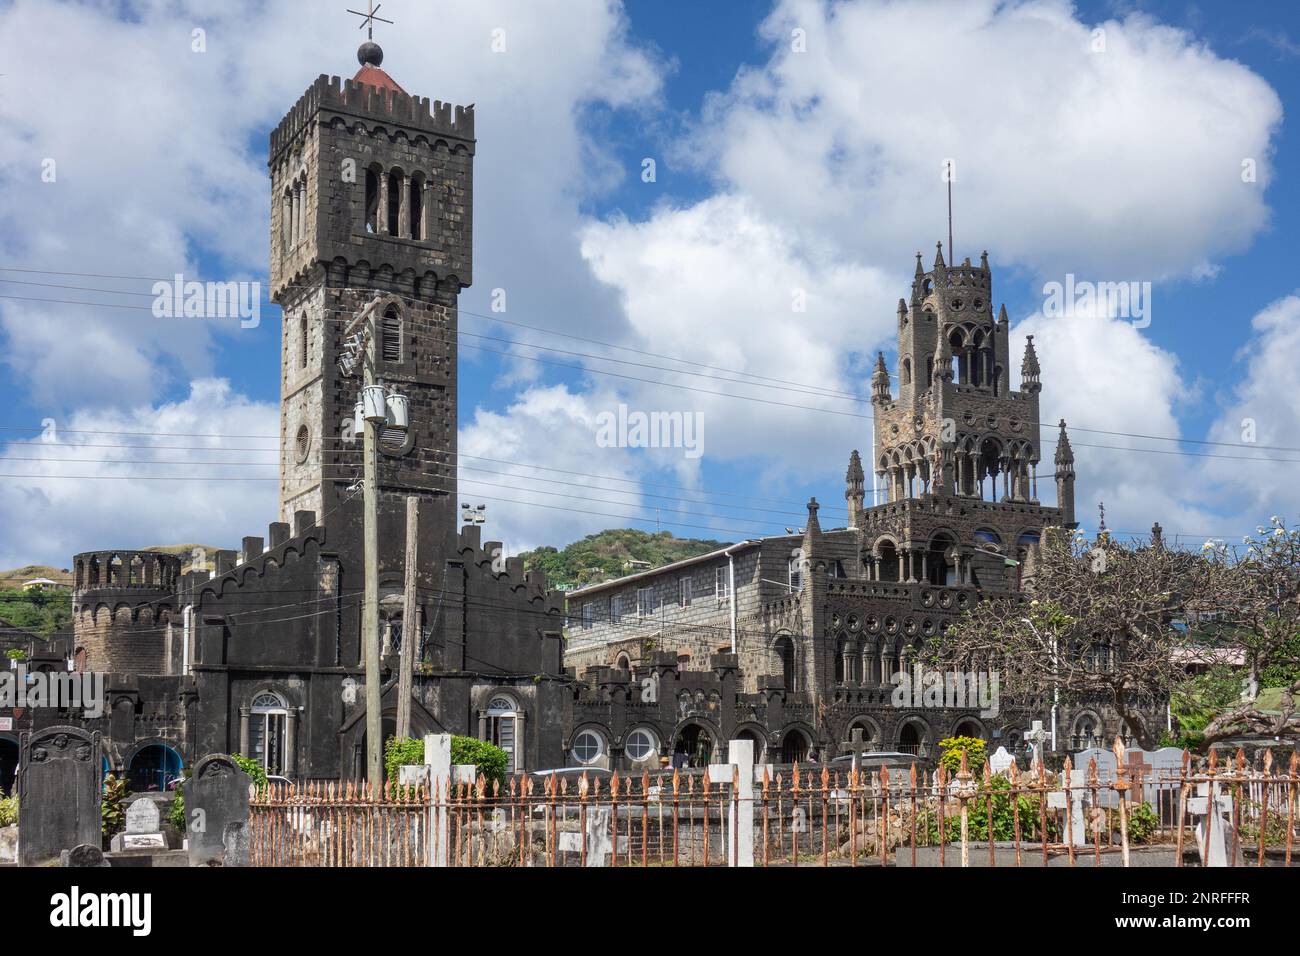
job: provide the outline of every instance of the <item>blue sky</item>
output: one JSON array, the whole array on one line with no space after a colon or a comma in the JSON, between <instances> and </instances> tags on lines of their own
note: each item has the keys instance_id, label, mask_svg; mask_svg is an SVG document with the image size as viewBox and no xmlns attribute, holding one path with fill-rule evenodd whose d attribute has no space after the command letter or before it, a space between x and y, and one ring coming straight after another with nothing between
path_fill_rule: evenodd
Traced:
<instances>
[{"instance_id":1,"label":"blue sky","mask_svg":"<svg viewBox=\"0 0 1300 956\"><path fill-rule=\"evenodd\" d=\"M1300 340L1300 297L1289 236L1297 229L1296 141L1285 111L1300 95L1300 15L1292 5L818 2L444 3L437 17L427 4L388 0L400 28L378 28L389 72L411 92L478 106L474 287L462 296L462 330L605 358L537 352L471 336L461 339L460 450L485 472L463 472L462 500L488 504L490 533L516 550L627 524L731 540L800 524L800 504L816 494L825 526L841 523L847 454L872 442L865 406L808 391L828 388L865 396L876 349L892 360L894 302L907 293L916 250L930 261L946 227L940 160L956 157L955 236L959 258L990 251L996 300L1009 309L1015 366L1026 334L1033 334L1044 366L1043 420L1069 419L1079 463L1078 512L1090 531L1103 498L1111 527L1137 532L1157 521L1184 541L1237 537L1273 515L1297 512L1291 464L1233 458L1300 458L1300 434L1294 355ZM266 136L317 73L353 74L356 24L306 5L0 2L0 258L1 302L0 426L0 567L36 560L65 566L76 550L194 540L228 546L276 517L275 444L252 437L277 432L279 314L268 302L257 329L229 320L160 320L141 310L150 275L265 280L267 236ZM1141 328L1121 316L1043 317L1043 285L1068 273L1097 281L1151 281L1151 324ZM703 416L703 455L599 446L597 418L622 405ZM665 355L766 377L759 388L667 373ZM681 384L816 407L798 409L709 395ZM492 290L507 292L509 325L492 322ZM50 419L60 440L31 446ZM1256 182L1242 182L1242 160L1256 162ZM807 294L806 312L791 311L794 290ZM504 30L508 48L492 52L493 30ZM46 159L56 160L57 180L41 181ZM655 160L655 182L642 181L644 159ZM177 463L201 455L222 468ZM659 368L610 364L610 355Z\"/></svg>"}]
</instances>

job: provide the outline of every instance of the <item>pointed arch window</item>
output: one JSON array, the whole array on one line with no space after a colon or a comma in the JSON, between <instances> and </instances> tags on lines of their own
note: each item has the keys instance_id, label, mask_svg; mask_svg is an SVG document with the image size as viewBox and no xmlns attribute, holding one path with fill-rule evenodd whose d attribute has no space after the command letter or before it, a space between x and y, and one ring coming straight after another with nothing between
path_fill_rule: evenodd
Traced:
<instances>
[{"instance_id":1,"label":"pointed arch window","mask_svg":"<svg viewBox=\"0 0 1300 956\"><path fill-rule=\"evenodd\" d=\"M401 362L401 319L396 306L390 305L384 313L381 323L381 356L384 362Z\"/></svg>"}]
</instances>

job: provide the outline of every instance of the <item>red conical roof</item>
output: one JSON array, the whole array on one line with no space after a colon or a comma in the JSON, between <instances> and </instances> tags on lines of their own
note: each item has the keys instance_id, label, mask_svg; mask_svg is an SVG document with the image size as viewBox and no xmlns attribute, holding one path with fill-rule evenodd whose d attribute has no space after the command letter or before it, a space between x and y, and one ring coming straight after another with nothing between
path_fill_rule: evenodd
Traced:
<instances>
[{"instance_id":1,"label":"red conical roof","mask_svg":"<svg viewBox=\"0 0 1300 956\"><path fill-rule=\"evenodd\" d=\"M354 82L364 83L382 90L389 90L404 94L407 92L383 70L368 63L363 65L354 78Z\"/></svg>"}]
</instances>

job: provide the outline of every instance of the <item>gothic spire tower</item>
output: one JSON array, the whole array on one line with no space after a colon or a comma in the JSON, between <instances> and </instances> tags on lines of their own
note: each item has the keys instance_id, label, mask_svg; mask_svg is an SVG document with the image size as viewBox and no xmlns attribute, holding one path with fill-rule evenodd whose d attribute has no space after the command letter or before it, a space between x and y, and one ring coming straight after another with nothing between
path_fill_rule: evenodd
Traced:
<instances>
[{"instance_id":1,"label":"gothic spire tower","mask_svg":"<svg viewBox=\"0 0 1300 956\"><path fill-rule=\"evenodd\" d=\"M891 502L935 492L994 502L1038 503L1035 469L1040 459L1038 416L1040 384L1037 359L1030 341L1022 363L1022 390L1013 392L1010 385L1009 324L1005 306L994 312L987 252L976 266L968 260L948 265L940 242L931 269L925 269L918 253L910 298L898 303L898 397L890 395L888 375L881 359L873 376L873 402L877 441L875 470Z\"/></svg>"},{"instance_id":2,"label":"gothic spire tower","mask_svg":"<svg viewBox=\"0 0 1300 956\"><path fill-rule=\"evenodd\" d=\"M409 94L382 68L383 51L370 39L358 50L360 69L351 80L320 75L270 135L269 161L272 190L270 292L282 309L280 512L286 522L298 511L312 511L326 527L348 526L358 520L359 498L347 490L361 476L361 439L353 425L359 382L338 370L346 324L365 304L378 299L379 331L375 345L377 378L410 398L411 428L381 438L379 474L381 539L401 539L403 498L411 494L422 498L421 525L450 544L455 534L457 403L457 296L472 280L472 168L475 149L473 107L458 107Z\"/></svg>"}]
</instances>

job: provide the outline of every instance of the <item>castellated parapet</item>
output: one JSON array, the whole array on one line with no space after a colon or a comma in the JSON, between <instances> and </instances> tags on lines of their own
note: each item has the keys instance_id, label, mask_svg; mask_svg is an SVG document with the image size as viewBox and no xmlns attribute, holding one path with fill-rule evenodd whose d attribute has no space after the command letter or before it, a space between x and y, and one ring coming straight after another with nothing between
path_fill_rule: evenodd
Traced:
<instances>
[{"instance_id":1,"label":"castellated parapet","mask_svg":"<svg viewBox=\"0 0 1300 956\"><path fill-rule=\"evenodd\" d=\"M74 652L80 669L107 673L164 674L169 672L171 625L178 618L176 593L183 561L177 556L163 552L118 550L89 552L74 556L75 584L73 599Z\"/></svg>"}]
</instances>

